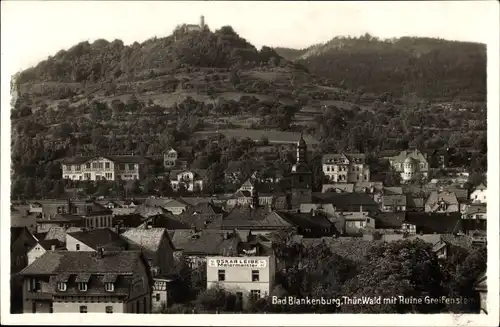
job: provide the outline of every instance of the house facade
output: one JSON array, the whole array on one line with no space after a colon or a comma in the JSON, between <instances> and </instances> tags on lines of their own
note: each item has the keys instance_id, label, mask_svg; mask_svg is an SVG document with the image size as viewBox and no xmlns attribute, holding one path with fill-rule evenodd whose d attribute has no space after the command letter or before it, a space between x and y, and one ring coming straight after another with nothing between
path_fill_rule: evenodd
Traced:
<instances>
[{"instance_id":1,"label":"house facade","mask_svg":"<svg viewBox=\"0 0 500 327\"><path fill-rule=\"evenodd\" d=\"M370 171L369 166L365 163L365 154L344 153L339 154L327 154L322 157L322 166L323 174L331 181L335 183L349 183L366 182L370 181Z\"/></svg>"},{"instance_id":2,"label":"house facade","mask_svg":"<svg viewBox=\"0 0 500 327\"><path fill-rule=\"evenodd\" d=\"M471 194L470 196L470 200L471 200L475 203L487 203L487 189L485 185L483 184L482 184L477 187L474 190Z\"/></svg>"},{"instance_id":3,"label":"house facade","mask_svg":"<svg viewBox=\"0 0 500 327\"><path fill-rule=\"evenodd\" d=\"M141 253L133 251L111 252L100 251L96 252L51 252L46 253L32 264L19 273L23 280L23 301L24 313L151 313L151 297L153 282L148 265Z\"/></svg>"},{"instance_id":4,"label":"house facade","mask_svg":"<svg viewBox=\"0 0 500 327\"><path fill-rule=\"evenodd\" d=\"M444 191L440 192L436 191L432 191L425 203L425 212L448 213L459 212L460 210L459 203L454 193Z\"/></svg>"},{"instance_id":5,"label":"house facade","mask_svg":"<svg viewBox=\"0 0 500 327\"><path fill-rule=\"evenodd\" d=\"M102 156L88 157L80 156L64 159L61 163L63 179L78 180L89 180L93 181L102 180L126 180L143 179L147 168L145 159L141 157L133 155L120 155L116 156Z\"/></svg>"},{"instance_id":6,"label":"house facade","mask_svg":"<svg viewBox=\"0 0 500 327\"><path fill-rule=\"evenodd\" d=\"M163 157L164 167L168 169L171 169L175 167L177 162L178 157L178 153L175 149L171 148L170 148L164 152Z\"/></svg>"},{"instance_id":7,"label":"house facade","mask_svg":"<svg viewBox=\"0 0 500 327\"><path fill-rule=\"evenodd\" d=\"M425 156L419 150L416 149L412 150L405 150L401 152L396 156L387 158L391 166L395 171L399 173L403 182L406 182L422 180L428 177L429 168L429 164Z\"/></svg>"},{"instance_id":8,"label":"house facade","mask_svg":"<svg viewBox=\"0 0 500 327\"><path fill-rule=\"evenodd\" d=\"M260 298L269 295L274 285L274 278L276 271L275 256L246 256L228 257L218 256L216 257L207 257L207 288L220 287L230 292L235 293L240 303L246 304L251 297Z\"/></svg>"},{"instance_id":9,"label":"house facade","mask_svg":"<svg viewBox=\"0 0 500 327\"><path fill-rule=\"evenodd\" d=\"M171 187L174 191L178 191L182 185L187 192L199 191L203 190L204 184L205 171L199 170L182 170L180 171L171 171L170 176Z\"/></svg>"}]
</instances>

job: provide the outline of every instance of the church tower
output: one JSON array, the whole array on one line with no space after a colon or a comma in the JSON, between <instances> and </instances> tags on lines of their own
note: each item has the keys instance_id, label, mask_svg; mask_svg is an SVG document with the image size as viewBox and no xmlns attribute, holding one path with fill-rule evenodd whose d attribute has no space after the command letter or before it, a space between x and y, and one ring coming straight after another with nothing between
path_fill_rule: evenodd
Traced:
<instances>
[{"instance_id":1,"label":"church tower","mask_svg":"<svg viewBox=\"0 0 500 327\"><path fill-rule=\"evenodd\" d=\"M312 193L312 188L313 178L312 171L310 168L307 157L307 146L302 134L300 139L297 143L297 147L296 151L297 155L296 162L292 167L290 175L291 193L291 204L292 208L299 204L300 207L300 202L311 201Z\"/></svg>"}]
</instances>

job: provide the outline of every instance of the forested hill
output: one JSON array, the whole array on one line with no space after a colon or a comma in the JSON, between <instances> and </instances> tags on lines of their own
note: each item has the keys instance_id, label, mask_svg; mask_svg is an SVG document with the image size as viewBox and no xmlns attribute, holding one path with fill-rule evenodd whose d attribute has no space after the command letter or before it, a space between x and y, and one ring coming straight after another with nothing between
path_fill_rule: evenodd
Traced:
<instances>
[{"instance_id":1,"label":"forested hill","mask_svg":"<svg viewBox=\"0 0 500 327\"><path fill-rule=\"evenodd\" d=\"M129 46L125 46L121 40L110 42L101 39L92 43L86 42L79 43L67 50L63 50L32 68L25 70L16 76L16 84L51 82L78 83L89 83L131 81L141 79L146 79L170 74L180 68L199 67L225 68L261 66L264 62L284 60L275 51L268 47L264 47L259 51L252 45L238 35L229 25L213 32L206 29L199 32L186 33L179 29L169 36L164 38L152 38L140 44L136 42ZM291 67L299 66L289 62Z\"/></svg>"},{"instance_id":2,"label":"forested hill","mask_svg":"<svg viewBox=\"0 0 500 327\"><path fill-rule=\"evenodd\" d=\"M304 65L313 74L328 78L333 82L351 89L367 92L380 93L390 89L394 96L403 96L412 94L431 99L450 100L455 99L479 101L486 101L486 46L480 43L460 42L429 38L404 37L397 39L383 40L367 35L357 38L337 37L324 44L314 45L306 49L301 50L282 48L275 48L276 52L285 58Z\"/></svg>"}]
</instances>

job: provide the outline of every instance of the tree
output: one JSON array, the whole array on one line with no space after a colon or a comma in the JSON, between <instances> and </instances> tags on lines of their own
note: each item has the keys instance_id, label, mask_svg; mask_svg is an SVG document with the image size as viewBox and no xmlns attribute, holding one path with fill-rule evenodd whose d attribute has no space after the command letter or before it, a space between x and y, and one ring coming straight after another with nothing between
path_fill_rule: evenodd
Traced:
<instances>
[{"instance_id":1,"label":"tree","mask_svg":"<svg viewBox=\"0 0 500 327\"><path fill-rule=\"evenodd\" d=\"M367 261L361 268L359 274L344 285L343 293L348 294L352 297L373 297L390 298L396 295L404 296L405 298L430 296L432 298L438 298L444 294L441 284L442 278L439 264L436 256L432 250L431 245L420 240L414 241L401 241L381 244L372 248L366 256ZM371 313L401 313L416 312L425 313L440 312L444 305L418 304L411 303L407 304L396 301L392 303L385 303L350 305L342 305L342 311L352 313L356 312Z\"/></svg>"}]
</instances>

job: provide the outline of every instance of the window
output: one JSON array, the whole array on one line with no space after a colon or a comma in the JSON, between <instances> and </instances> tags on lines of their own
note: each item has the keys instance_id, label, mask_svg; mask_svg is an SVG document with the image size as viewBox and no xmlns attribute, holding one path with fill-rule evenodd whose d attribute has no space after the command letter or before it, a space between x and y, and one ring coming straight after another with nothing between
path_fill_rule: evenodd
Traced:
<instances>
[{"instance_id":1,"label":"window","mask_svg":"<svg viewBox=\"0 0 500 327\"><path fill-rule=\"evenodd\" d=\"M32 302L32 313L36 313L37 311L36 306L36 302Z\"/></svg>"},{"instance_id":2,"label":"window","mask_svg":"<svg viewBox=\"0 0 500 327\"><path fill-rule=\"evenodd\" d=\"M159 302L161 297L160 294L161 293L156 293L155 298L156 302Z\"/></svg>"},{"instance_id":3,"label":"window","mask_svg":"<svg viewBox=\"0 0 500 327\"><path fill-rule=\"evenodd\" d=\"M104 166L102 162L99 162L98 164L98 168L101 169L103 169Z\"/></svg>"},{"instance_id":4,"label":"window","mask_svg":"<svg viewBox=\"0 0 500 327\"><path fill-rule=\"evenodd\" d=\"M136 313L138 313L140 312L140 303L138 299L136 302L136 311L135 309Z\"/></svg>"},{"instance_id":5,"label":"window","mask_svg":"<svg viewBox=\"0 0 500 327\"><path fill-rule=\"evenodd\" d=\"M83 282L79 282L81 283L78 283L78 287L79 291L85 292L86 290L87 292L87 283Z\"/></svg>"},{"instance_id":6,"label":"window","mask_svg":"<svg viewBox=\"0 0 500 327\"><path fill-rule=\"evenodd\" d=\"M87 306L80 306L79 308L79 312L82 313L87 313Z\"/></svg>"},{"instance_id":7,"label":"window","mask_svg":"<svg viewBox=\"0 0 500 327\"><path fill-rule=\"evenodd\" d=\"M89 169L91 168L91 164L90 163L86 163L86 168Z\"/></svg>"},{"instance_id":8,"label":"window","mask_svg":"<svg viewBox=\"0 0 500 327\"><path fill-rule=\"evenodd\" d=\"M106 180L107 179L112 179L112 173L105 173Z\"/></svg>"},{"instance_id":9,"label":"window","mask_svg":"<svg viewBox=\"0 0 500 327\"><path fill-rule=\"evenodd\" d=\"M79 251L80 249L80 244L76 244L76 251Z\"/></svg>"},{"instance_id":10,"label":"window","mask_svg":"<svg viewBox=\"0 0 500 327\"><path fill-rule=\"evenodd\" d=\"M80 165L76 165L75 167L75 171L80 171L81 170L81 166Z\"/></svg>"},{"instance_id":11,"label":"window","mask_svg":"<svg viewBox=\"0 0 500 327\"><path fill-rule=\"evenodd\" d=\"M225 270L218 270L218 281L225 281Z\"/></svg>"},{"instance_id":12,"label":"window","mask_svg":"<svg viewBox=\"0 0 500 327\"><path fill-rule=\"evenodd\" d=\"M113 306L106 306L105 308L105 312L108 313L113 313Z\"/></svg>"},{"instance_id":13,"label":"window","mask_svg":"<svg viewBox=\"0 0 500 327\"><path fill-rule=\"evenodd\" d=\"M58 290L61 291L66 291L67 287L66 283L62 282L58 283Z\"/></svg>"},{"instance_id":14,"label":"window","mask_svg":"<svg viewBox=\"0 0 500 327\"><path fill-rule=\"evenodd\" d=\"M109 292L115 291L114 290L114 284L109 282L105 283L105 290Z\"/></svg>"},{"instance_id":15,"label":"window","mask_svg":"<svg viewBox=\"0 0 500 327\"><path fill-rule=\"evenodd\" d=\"M93 169L97 169L98 167L98 163L94 162L93 164L92 162L92 167Z\"/></svg>"},{"instance_id":16,"label":"window","mask_svg":"<svg viewBox=\"0 0 500 327\"><path fill-rule=\"evenodd\" d=\"M252 273L252 282L259 281L259 271L257 270L252 270L251 275Z\"/></svg>"},{"instance_id":17,"label":"window","mask_svg":"<svg viewBox=\"0 0 500 327\"><path fill-rule=\"evenodd\" d=\"M49 308L49 313L53 313L53 303L51 300Z\"/></svg>"},{"instance_id":18,"label":"window","mask_svg":"<svg viewBox=\"0 0 500 327\"><path fill-rule=\"evenodd\" d=\"M256 298L260 298L260 290L251 290L250 295L251 297L255 299Z\"/></svg>"},{"instance_id":19,"label":"window","mask_svg":"<svg viewBox=\"0 0 500 327\"><path fill-rule=\"evenodd\" d=\"M110 168L110 163L108 162L105 163L105 168L108 169Z\"/></svg>"},{"instance_id":20,"label":"window","mask_svg":"<svg viewBox=\"0 0 500 327\"><path fill-rule=\"evenodd\" d=\"M129 164L128 166L129 170L134 170L135 169L135 165L133 164Z\"/></svg>"}]
</instances>

